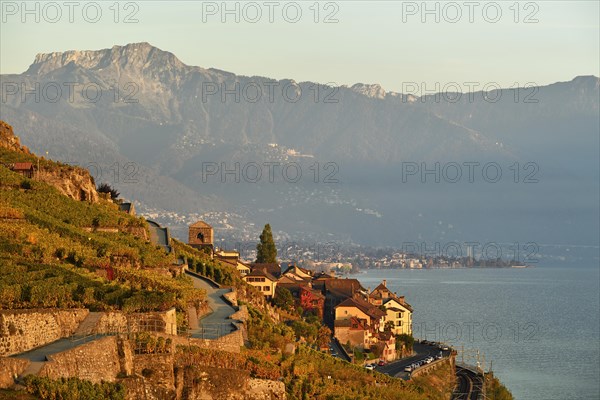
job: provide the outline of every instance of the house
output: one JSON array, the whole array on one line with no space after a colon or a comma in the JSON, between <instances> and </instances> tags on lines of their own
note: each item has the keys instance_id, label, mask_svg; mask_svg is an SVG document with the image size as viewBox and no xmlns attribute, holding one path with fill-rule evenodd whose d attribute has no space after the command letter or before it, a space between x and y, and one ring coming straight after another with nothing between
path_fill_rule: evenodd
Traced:
<instances>
[{"instance_id":1,"label":"house","mask_svg":"<svg viewBox=\"0 0 600 400\"><path fill-rule=\"evenodd\" d=\"M350 297L353 297L357 294L361 294L366 293L366 290L360 283L357 279L344 279L330 279L325 281L325 296L332 299L335 306Z\"/></svg>"},{"instance_id":2,"label":"house","mask_svg":"<svg viewBox=\"0 0 600 400\"><path fill-rule=\"evenodd\" d=\"M391 326L391 331L394 335L405 334L412 335L412 308L406 303L400 303L394 299L390 299L383 305L386 309L386 313L384 326Z\"/></svg>"},{"instance_id":3,"label":"house","mask_svg":"<svg viewBox=\"0 0 600 400\"><path fill-rule=\"evenodd\" d=\"M404 300L404 296L399 296L388 289L386 280L383 280L381 284L379 285L369 294L368 299L370 303L376 306L383 306L386 310L385 322L384 326L391 326L391 330L394 335L401 334L412 334L412 307Z\"/></svg>"},{"instance_id":4,"label":"house","mask_svg":"<svg viewBox=\"0 0 600 400\"><path fill-rule=\"evenodd\" d=\"M320 291L313 289L310 280L302 279L304 280L296 280L287 275L282 275L277 282L278 287L288 289L295 300L296 307L301 307L305 311L312 312L321 319L323 318L325 306L325 296Z\"/></svg>"},{"instance_id":5,"label":"house","mask_svg":"<svg viewBox=\"0 0 600 400\"><path fill-rule=\"evenodd\" d=\"M223 260L231 260L235 261L239 260L240 256L240 253L236 251L229 251L221 249L214 251L214 257Z\"/></svg>"},{"instance_id":6,"label":"house","mask_svg":"<svg viewBox=\"0 0 600 400\"><path fill-rule=\"evenodd\" d=\"M290 265L282 275L287 276L295 280L310 280L312 277L312 271L299 267L296 265Z\"/></svg>"},{"instance_id":7,"label":"house","mask_svg":"<svg viewBox=\"0 0 600 400\"><path fill-rule=\"evenodd\" d=\"M396 360L397 357L396 342L394 334L391 332L379 332L376 336L377 341L376 346L380 355L380 359L390 362Z\"/></svg>"},{"instance_id":8,"label":"house","mask_svg":"<svg viewBox=\"0 0 600 400\"><path fill-rule=\"evenodd\" d=\"M372 341L372 335L371 330L366 320L355 317L352 317L348 319L342 319L334 321L334 337L343 345L348 344L353 347L356 347L362 350L369 349Z\"/></svg>"},{"instance_id":9,"label":"house","mask_svg":"<svg viewBox=\"0 0 600 400\"><path fill-rule=\"evenodd\" d=\"M305 311L312 312L321 319L323 318L324 314L325 298L320 291L314 290L309 284L300 286L299 301L299 305Z\"/></svg>"},{"instance_id":10,"label":"house","mask_svg":"<svg viewBox=\"0 0 600 400\"><path fill-rule=\"evenodd\" d=\"M265 269L253 269L249 273L242 277L243 280L252 286L256 287L265 297L269 299L274 296L277 284L277 279Z\"/></svg>"},{"instance_id":11,"label":"house","mask_svg":"<svg viewBox=\"0 0 600 400\"><path fill-rule=\"evenodd\" d=\"M377 306L383 305L385 299L386 300L397 296L387 288L387 280L384 279L381 284L378 285L369 295L369 302Z\"/></svg>"},{"instance_id":12,"label":"house","mask_svg":"<svg viewBox=\"0 0 600 400\"><path fill-rule=\"evenodd\" d=\"M13 164L12 168L10 168L12 171L22 175L28 178L33 178L34 172L34 167L32 163L30 162L17 162Z\"/></svg>"},{"instance_id":13,"label":"house","mask_svg":"<svg viewBox=\"0 0 600 400\"><path fill-rule=\"evenodd\" d=\"M347 299L355 296L356 295L363 295L367 293L365 288L360 283L357 279L349 279L332 279L324 280L323 291L326 297L325 310L326 322L332 326L335 318L335 307Z\"/></svg>"},{"instance_id":14,"label":"house","mask_svg":"<svg viewBox=\"0 0 600 400\"><path fill-rule=\"evenodd\" d=\"M244 276L250 273L251 271L251 269L248 264L245 263L238 260L236 263L236 268L240 274L240 275Z\"/></svg>"},{"instance_id":15,"label":"house","mask_svg":"<svg viewBox=\"0 0 600 400\"><path fill-rule=\"evenodd\" d=\"M251 272L251 268L248 264L243 262L238 259L234 259L224 258L218 257L215 253L215 258L216 258L220 261L229 265L235 268L239 272L242 277L246 275Z\"/></svg>"},{"instance_id":16,"label":"house","mask_svg":"<svg viewBox=\"0 0 600 400\"><path fill-rule=\"evenodd\" d=\"M214 252L213 255L214 258L226 263L236 268L240 275L244 276L251 272L251 268L250 265L240 260L240 252L232 250L231 251L220 249Z\"/></svg>"},{"instance_id":17,"label":"house","mask_svg":"<svg viewBox=\"0 0 600 400\"><path fill-rule=\"evenodd\" d=\"M325 283L326 281L336 279L334 274L332 273L319 272L315 274L314 274L312 278L312 284L313 288L322 292L325 292Z\"/></svg>"},{"instance_id":18,"label":"house","mask_svg":"<svg viewBox=\"0 0 600 400\"><path fill-rule=\"evenodd\" d=\"M362 319L365 319L373 331L383 331L386 313L377 307L358 296L347 299L335 307L335 320L349 319L355 317Z\"/></svg>"},{"instance_id":19,"label":"house","mask_svg":"<svg viewBox=\"0 0 600 400\"><path fill-rule=\"evenodd\" d=\"M281 268L279 264L280 263L252 263L251 262L250 267L252 270L257 269L266 269L266 271L276 278L279 278L281 275Z\"/></svg>"}]
</instances>

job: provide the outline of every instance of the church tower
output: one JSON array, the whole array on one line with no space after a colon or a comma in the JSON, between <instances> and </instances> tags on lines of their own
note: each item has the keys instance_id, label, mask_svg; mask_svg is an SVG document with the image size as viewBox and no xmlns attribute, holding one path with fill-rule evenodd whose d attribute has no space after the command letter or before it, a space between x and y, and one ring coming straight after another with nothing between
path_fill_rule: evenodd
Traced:
<instances>
[{"instance_id":1,"label":"church tower","mask_svg":"<svg viewBox=\"0 0 600 400\"><path fill-rule=\"evenodd\" d=\"M189 226L189 233L188 244L193 247L199 249L209 248L213 251L213 229L210 225L203 221L199 221Z\"/></svg>"}]
</instances>

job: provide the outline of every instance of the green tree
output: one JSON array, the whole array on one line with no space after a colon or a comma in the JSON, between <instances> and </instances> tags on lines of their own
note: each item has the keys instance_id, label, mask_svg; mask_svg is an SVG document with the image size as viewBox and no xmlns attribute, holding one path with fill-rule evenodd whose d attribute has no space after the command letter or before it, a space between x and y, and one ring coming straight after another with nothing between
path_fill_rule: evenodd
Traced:
<instances>
[{"instance_id":1,"label":"green tree","mask_svg":"<svg viewBox=\"0 0 600 400\"><path fill-rule=\"evenodd\" d=\"M276 247L273 238L271 229L270 224L266 224L260 236L260 241L257 246L257 256L256 263L276 263L277 253Z\"/></svg>"},{"instance_id":2,"label":"green tree","mask_svg":"<svg viewBox=\"0 0 600 400\"><path fill-rule=\"evenodd\" d=\"M399 351L403 343L408 351L412 351L414 343L414 339L412 335L406 334L399 334L401 335L396 335L396 349Z\"/></svg>"},{"instance_id":3,"label":"green tree","mask_svg":"<svg viewBox=\"0 0 600 400\"><path fill-rule=\"evenodd\" d=\"M292 294L287 288L281 287L277 287L273 301L275 305L285 310L289 310L293 307L294 303L294 299Z\"/></svg>"},{"instance_id":4,"label":"green tree","mask_svg":"<svg viewBox=\"0 0 600 400\"><path fill-rule=\"evenodd\" d=\"M111 199L113 199L113 200L118 198L120 194L116 189L111 187L108 183L103 183L98 187L97 191L100 193L110 193Z\"/></svg>"}]
</instances>

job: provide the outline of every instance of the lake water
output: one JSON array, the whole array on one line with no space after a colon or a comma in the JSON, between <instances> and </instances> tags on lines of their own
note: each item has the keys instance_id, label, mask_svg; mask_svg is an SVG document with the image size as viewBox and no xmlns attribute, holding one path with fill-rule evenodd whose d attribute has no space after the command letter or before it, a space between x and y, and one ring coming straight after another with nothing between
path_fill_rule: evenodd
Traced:
<instances>
[{"instance_id":1,"label":"lake water","mask_svg":"<svg viewBox=\"0 0 600 400\"><path fill-rule=\"evenodd\" d=\"M372 289L384 279L391 290L405 296L414 309L413 320L414 337L447 342L460 351L464 346L465 362L474 365L477 361L477 348L481 353L480 360L488 370L491 361L493 371L511 391L517 400L600 400L600 294L600 278L599 267L540 267L536 268L396 270L371 270L356 276L364 286Z\"/></svg>"}]
</instances>

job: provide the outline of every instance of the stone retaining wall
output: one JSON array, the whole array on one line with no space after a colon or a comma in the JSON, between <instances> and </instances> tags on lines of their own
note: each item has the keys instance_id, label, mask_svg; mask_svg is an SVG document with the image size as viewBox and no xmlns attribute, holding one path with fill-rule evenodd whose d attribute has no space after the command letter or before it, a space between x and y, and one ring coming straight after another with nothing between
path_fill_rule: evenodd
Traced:
<instances>
[{"instance_id":1,"label":"stone retaining wall","mask_svg":"<svg viewBox=\"0 0 600 400\"><path fill-rule=\"evenodd\" d=\"M140 355L134 355L134 373L138 376L144 377L143 385L144 389L144 399L156 399L158 400L175 398L174 358L172 354L142 354Z\"/></svg>"},{"instance_id":2,"label":"stone retaining wall","mask_svg":"<svg viewBox=\"0 0 600 400\"><path fill-rule=\"evenodd\" d=\"M49 361L45 363L38 375L56 379L63 377L76 377L96 383L103 381L114 382L121 369L121 364L120 364L116 337L113 336L100 339L77 347L73 349L54 354L47 357Z\"/></svg>"},{"instance_id":3,"label":"stone retaining wall","mask_svg":"<svg viewBox=\"0 0 600 400\"><path fill-rule=\"evenodd\" d=\"M0 389L4 389L12 387L14 383L14 379L18 376L27 368L30 363L29 360L13 358L0 358Z\"/></svg>"},{"instance_id":4,"label":"stone retaining wall","mask_svg":"<svg viewBox=\"0 0 600 400\"><path fill-rule=\"evenodd\" d=\"M240 353L241 349L244 345L244 338L242 329L237 329L236 331L217 339L208 339L188 338L180 336L172 337L174 345L188 346L189 345L207 349L220 350L235 353Z\"/></svg>"},{"instance_id":5,"label":"stone retaining wall","mask_svg":"<svg viewBox=\"0 0 600 400\"><path fill-rule=\"evenodd\" d=\"M86 309L60 310L55 309L34 309L30 310L6 310L0 311L0 356L7 356L24 352L47 344L62 338L72 335L81 323L90 312Z\"/></svg>"},{"instance_id":6,"label":"stone retaining wall","mask_svg":"<svg viewBox=\"0 0 600 400\"><path fill-rule=\"evenodd\" d=\"M455 359L453 355L449 357L445 357L440 360L433 361L432 363L423 365L411 373L411 378L427 374L436 369L444 365L449 364L453 369L455 366Z\"/></svg>"}]
</instances>

